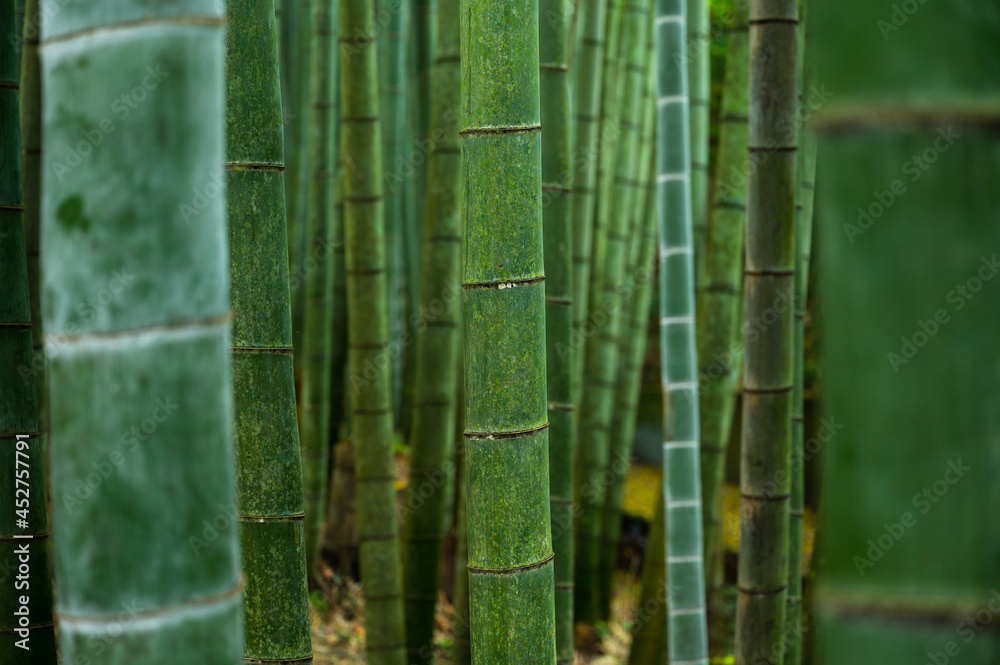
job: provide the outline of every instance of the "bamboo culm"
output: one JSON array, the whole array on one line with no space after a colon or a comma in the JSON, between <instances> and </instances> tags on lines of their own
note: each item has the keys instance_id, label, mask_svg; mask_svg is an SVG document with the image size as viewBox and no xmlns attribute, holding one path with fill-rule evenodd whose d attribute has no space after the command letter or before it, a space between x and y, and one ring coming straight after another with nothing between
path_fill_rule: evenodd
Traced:
<instances>
[{"instance_id":1,"label":"bamboo culm","mask_svg":"<svg viewBox=\"0 0 1000 665\"><path fill-rule=\"evenodd\" d=\"M45 2L41 2L42 153L52 160L42 171L41 221L43 322L48 363L54 577L59 580L57 611L60 657L67 662L134 663L139 652L149 661L232 665L242 656L241 581L235 496L226 216L221 168L225 160L225 23L220 4L207 0L167 6L153 1L127 3ZM108 133L108 102L145 80L145 100ZM88 131L105 133L76 169L63 161ZM77 306L105 290L116 290L116 297L92 317L81 317ZM188 202L208 185L215 193L197 210ZM44 513L40 486L31 490L32 505ZM34 597L32 617L41 616L44 599ZM16 384L34 392L33 382L2 380L0 385ZM44 562L35 561L32 574L45 574ZM228 525L206 535L206 523ZM30 580L31 591L44 588L41 580ZM39 485L45 479L40 469L31 478ZM26 350L30 332L22 330ZM123 606L132 618L123 622Z\"/></svg>"},{"instance_id":2,"label":"bamboo culm","mask_svg":"<svg viewBox=\"0 0 1000 665\"><path fill-rule=\"evenodd\" d=\"M798 2L794 0L751 0L749 22L750 65L748 154L757 167L749 172L747 188L747 215L744 272L744 356L742 434L741 438L739 592L735 641L736 665L781 665L788 573L788 551L792 396L793 384L793 308L786 304L794 298L795 252L795 205L798 102ZM751 324L766 317L775 321L762 331Z\"/></svg>"},{"instance_id":3,"label":"bamboo culm","mask_svg":"<svg viewBox=\"0 0 1000 665\"><path fill-rule=\"evenodd\" d=\"M537 0L471 0L463 5L461 26L462 138L465 255L463 277L463 312L465 331L465 375L468 553L472 661L476 665L529 659L535 663L556 664L553 551L551 542L546 375L545 298L542 210L541 134L539 96L539 36Z\"/></svg>"},{"instance_id":4,"label":"bamboo culm","mask_svg":"<svg viewBox=\"0 0 1000 665\"><path fill-rule=\"evenodd\" d=\"M687 18L687 46L689 82L689 112L691 151L691 179L692 219L696 288L700 283L705 270L705 248L708 224L710 171L709 158L711 75L711 21L709 0L686 0ZM742 5L737 4L736 11Z\"/></svg>"},{"instance_id":5,"label":"bamboo culm","mask_svg":"<svg viewBox=\"0 0 1000 665\"><path fill-rule=\"evenodd\" d=\"M389 350L383 198L381 125L378 80L378 49L371 41L361 44L355 39L341 42L340 93L343 157L345 163L343 187L348 316L348 383L350 392L352 439L355 460L361 577L365 590L366 607L367 661L373 665L403 665L406 661L401 560L395 501L393 453L393 415L391 397L391 369L385 368L371 376L364 371L369 364L384 368ZM360 34L375 21L374 0L345 0L340 3L340 28L346 36Z\"/></svg>"},{"instance_id":6,"label":"bamboo culm","mask_svg":"<svg viewBox=\"0 0 1000 665\"><path fill-rule=\"evenodd\" d=\"M461 158L458 109L461 91L459 64L459 9L457 0L439 0L437 11L437 44L433 78L431 148L429 158L426 224L423 255L420 313L426 325L419 334L415 383L416 391L412 403L411 458L404 530L404 578L406 593L408 663L430 663L433 651L426 646L433 642L446 498L453 455L459 375L457 370L461 341L461 304L460 300L462 237L461 198Z\"/></svg>"},{"instance_id":7,"label":"bamboo culm","mask_svg":"<svg viewBox=\"0 0 1000 665\"><path fill-rule=\"evenodd\" d=\"M301 444L303 479L307 569L311 574L321 546L320 538L327 500L328 475L330 463L331 360L333 339L333 311L334 241L340 220L335 216L334 194L336 186L339 123L337 63L337 0L315 0L313 32L310 104L311 108L309 204L307 211L307 237L306 256L315 261L304 280L303 322Z\"/></svg>"},{"instance_id":8,"label":"bamboo culm","mask_svg":"<svg viewBox=\"0 0 1000 665\"><path fill-rule=\"evenodd\" d=\"M656 21L658 73L657 95L659 144L657 176L660 225L660 321L661 379L664 403L663 490L665 529L665 567L670 586L667 603L667 663L708 663L707 627L706 622L699 446L699 413L695 327L695 311L689 107L686 32L686 6L684 0L658 0Z\"/></svg>"}]
</instances>

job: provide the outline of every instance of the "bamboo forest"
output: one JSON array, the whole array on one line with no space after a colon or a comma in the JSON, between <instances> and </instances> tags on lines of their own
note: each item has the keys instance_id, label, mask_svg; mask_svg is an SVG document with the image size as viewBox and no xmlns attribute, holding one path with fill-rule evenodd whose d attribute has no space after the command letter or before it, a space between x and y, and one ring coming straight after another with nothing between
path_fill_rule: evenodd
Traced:
<instances>
[{"instance_id":1,"label":"bamboo forest","mask_svg":"<svg viewBox=\"0 0 1000 665\"><path fill-rule=\"evenodd\" d=\"M0 665L994 665L1000 662L1000 528L991 528L1000 500L1000 185L1000 5L994 0L0 0Z\"/></svg>"}]
</instances>

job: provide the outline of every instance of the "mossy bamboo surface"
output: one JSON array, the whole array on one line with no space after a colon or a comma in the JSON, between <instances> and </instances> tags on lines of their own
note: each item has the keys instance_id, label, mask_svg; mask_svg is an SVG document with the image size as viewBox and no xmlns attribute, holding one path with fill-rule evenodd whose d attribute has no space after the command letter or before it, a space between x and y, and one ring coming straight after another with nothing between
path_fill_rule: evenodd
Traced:
<instances>
[{"instance_id":1,"label":"mossy bamboo surface","mask_svg":"<svg viewBox=\"0 0 1000 665\"><path fill-rule=\"evenodd\" d=\"M41 46L44 154L52 160L42 173L43 313L50 386L52 521L60 655L65 663L133 664L140 653L150 662L233 664L241 655L241 587L234 493L232 408L229 363L230 324L226 252L225 203L218 180L224 160L224 21L219 4L208 0L166 5L158 2L45 2ZM206 197L195 222L184 219L180 205L213 181L215 196ZM109 113L108 103L126 94L134 104L125 120ZM81 304L113 289L119 292L105 305L81 316ZM30 605L33 619L42 619L47 599L35 598ZM18 386L33 396L34 383L7 379L1 384ZM40 487L31 489L33 508L44 512ZM41 561L35 561L32 576L48 574ZM22 329L24 351L30 351L29 330ZM45 473L39 469L31 479L40 486ZM42 580L31 580L32 589L43 589ZM4 114L16 122L16 106Z\"/></svg>"},{"instance_id":2,"label":"mossy bamboo surface","mask_svg":"<svg viewBox=\"0 0 1000 665\"><path fill-rule=\"evenodd\" d=\"M803 522L805 506L804 395L804 341L809 265L809 247L812 236L812 217L816 156L816 142L814 133L803 128L799 134L800 146L797 169L795 225L795 259L796 263L794 305L795 310L793 362L794 380L792 412L791 480L789 514L788 589L786 596L785 641L784 665L800 665L802 661L803 643L802 618L803 585L802 574ZM799 29L799 104L801 109L805 82L804 50L806 43L806 5L804 1L800 7L801 15Z\"/></svg>"},{"instance_id":3,"label":"mossy bamboo surface","mask_svg":"<svg viewBox=\"0 0 1000 665\"><path fill-rule=\"evenodd\" d=\"M610 451L605 477L610 479L603 508L600 565L597 582L601 615L609 618L613 592L614 572L617 567L625 480L630 465L647 338L647 330L651 304L656 237L655 206L649 202L651 189L655 182L654 146L655 142L655 48L653 40L649 38L646 63L647 77L641 109L643 115L639 162L643 170L633 182L636 188L634 210L628 233L630 240L628 267L622 286L622 318L619 340L619 365L610 433Z\"/></svg>"},{"instance_id":4,"label":"mossy bamboo surface","mask_svg":"<svg viewBox=\"0 0 1000 665\"><path fill-rule=\"evenodd\" d=\"M461 152L457 108L460 102L461 88L459 61L459 8L457 0L439 0L437 15L437 42L433 79L433 143L430 149L420 308L426 324L419 333L414 398L412 402L411 459L404 538L404 557L408 658L409 663L430 663L434 651L427 646L433 643L446 500L455 431L458 388L458 358L461 346L461 304L460 300L462 237L461 196Z\"/></svg>"},{"instance_id":5,"label":"mossy bamboo surface","mask_svg":"<svg viewBox=\"0 0 1000 665\"><path fill-rule=\"evenodd\" d=\"M721 643L713 636L716 629L729 630L717 619L722 613L723 558L722 537L722 489L724 482L726 453L729 443L742 360L743 344L741 336L742 259L746 206L746 180L748 172L748 103L749 50L747 16L745 10L728 31L726 61L719 121L718 169L712 192L711 219L704 245L704 272L697 284L698 343L701 435L701 466L704 518L705 553L710 629L713 633L712 646Z\"/></svg>"},{"instance_id":6,"label":"mossy bamboo surface","mask_svg":"<svg viewBox=\"0 0 1000 665\"><path fill-rule=\"evenodd\" d=\"M573 325L574 339L571 347L574 354L574 401L577 406L582 398L582 376L584 365L584 329L588 316L591 255L594 218L596 211L597 166L602 144L600 114L603 84L603 68L606 33L606 11L609 4L607 0L582 0L583 6L580 44L573 74L575 80L573 138L574 142L572 211L573 219Z\"/></svg>"},{"instance_id":7,"label":"mossy bamboo surface","mask_svg":"<svg viewBox=\"0 0 1000 665\"><path fill-rule=\"evenodd\" d=\"M337 63L337 0L315 0L312 44L311 93L312 129L309 143L311 151L306 263L302 365L301 453L302 457L307 568L311 574L321 546L320 537L325 514L330 460L330 400L333 311L334 240L339 219L335 217L334 195L336 187L339 121Z\"/></svg>"},{"instance_id":8,"label":"mossy bamboo surface","mask_svg":"<svg viewBox=\"0 0 1000 665\"><path fill-rule=\"evenodd\" d=\"M243 571L247 582L244 608L245 660L302 661L311 657L303 510L303 490L293 370L284 200L282 122L273 0L231 0L228 4L227 53L227 138L228 210L234 322L233 339L233 374L237 491Z\"/></svg>"},{"instance_id":9,"label":"mossy bamboo surface","mask_svg":"<svg viewBox=\"0 0 1000 665\"><path fill-rule=\"evenodd\" d=\"M464 294L468 552L472 660L478 665L502 662L556 663L554 612L554 571L550 521L546 379L545 298L542 210L541 134L539 96L539 36L537 0L471 0L463 5L461 26L462 144L465 230Z\"/></svg>"},{"instance_id":10,"label":"mossy bamboo surface","mask_svg":"<svg viewBox=\"0 0 1000 665\"><path fill-rule=\"evenodd\" d=\"M705 597L699 446L699 413L696 348L690 137L686 32L686 5L684 0L657 0L657 28L658 82L657 86L658 128L657 174L660 229L660 342L664 413L663 467L666 577L671 585L667 603L667 663L708 663L708 654Z\"/></svg>"},{"instance_id":11,"label":"mossy bamboo surface","mask_svg":"<svg viewBox=\"0 0 1000 665\"><path fill-rule=\"evenodd\" d=\"M382 123L382 155L385 174L398 173L403 161L411 158L408 142L411 119L409 89L409 66L410 59L408 35L410 23L410 0L377 0L376 7L380 21L380 29L377 36L379 55L379 82ZM403 230L406 223L407 181L386 177L384 199L387 281L387 308L390 340L395 343L401 339L405 328L405 298L406 274L404 258L405 251ZM399 355L391 365L391 390L394 414L398 416L400 411L403 368L403 358Z\"/></svg>"},{"instance_id":12,"label":"mossy bamboo surface","mask_svg":"<svg viewBox=\"0 0 1000 665\"><path fill-rule=\"evenodd\" d=\"M26 37L33 42L29 54L25 40L5 41L4 56L0 61L0 231L3 241L0 245L0 352L3 358L0 373L0 496L7 507L0 521L0 564L10 571L6 576L9 589L0 600L0 660L7 662L56 663L56 650L52 608L52 586L49 572L50 550L48 517L46 507L47 442L42 427L44 416L37 400L44 399L44 382L36 382L38 365L33 348L41 327L32 324L37 314L37 250L38 242L37 151L22 165L22 144L19 114L18 52L25 61L25 69L35 72L34 91L25 104L33 114L25 129L34 129L33 141L38 141L37 22ZM0 34L11 36L24 17L16 15L12 0L0 1ZM25 237L30 195L34 240ZM29 616L18 616L22 594L29 598ZM34 196L22 186L34 167ZM19 566L27 566L27 579L14 579ZM27 582L27 588L14 584ZM32 57L34 67L26 65Z\"/></svg>"},{"instance_id":13,"label":"mossy bamboo surface","mask_svg":"<svg viewBox=\"0 0 1000 665\"><path fill-rule=\"evenodd\" d=\"M623 320L622 283L626 276L630 239L630 217L636 193L642 113L642 93L646 80L646 63L648 52L648 2L632 0L621 9L621 37L622 49L619 68L622 137L608 149L618 151L618 157L613 161L616 171L612 187L604 197L608 217L604 230L594 231L597 238L603 237L603 253L599 246L594 258L602 256L603 262L591 276L591 315L604 314L604 323L586 343L586 379L580 417L580 510L576 575L579 584L576 590L576 611L580 622L606 618L601 605L597 577L600 573L604 510L608 484L604 478L609 462L610 440L619 356L619 341ZM598 211L598 228L602 225Z\"/></svg>"},{"instance_id":14,"label":"mossy bamboo surface","mask_svg":"<svg viewBox=\"0 0 1000 665\"><path fill-rule=\"evenodd\" d=\"M387 313L380 104L378 82L378 49L370 42L360 45L356 36L375 20L373 0L346 0L340 4L340 27L345 36L341 49L341 113L344 168L343 186L348 314L348 369L350 390L352 438L355 454L361 576L365 590L366 612L365 620L367 661L373 665L403 665L406 661L400 547L395 505L393 450L393 416L391 398L391 373L384 370L389 346ZM373 365L380 371L365 371Z\"/></svg>"},{"instance_id":15,"label":"mossy bamboo surface","mask_svg":"<svg viewBox=\"0 0 1000 665\"><path fill-rule=\"evenodd\" d=\"M1000 290L996 290L998 197L991 183L1000 169L1000 88L996 79L1000 14L996 6L925 3L912 15L865 3L810 1L809 22L816 27L816 80L837 94L815 115L820 154L817 200L819 314L824 353L824 413L841 427L824 446L818 576L811 590L815 656L823 662L865 665L878 661L982 664L996 662L1000 648L996 633L1000 535L990 522L998 504L995 467L998 424L997 327L1000 323Z\"/></svg>"},{"instance_id":16,"label":"mossy bamboo surface","mask_svg":"<svg viewBox=\"0 0 1000 665\"><path fill-rule=\"evenodd\" d=\"M705 250L708 222L710 173L709 166L709 154L711 83L711 22L709 0L687 0L687 46L689 81L689 105L691 136L691 184L693 240L695 251L695 267L696 287L700 282L705 270ZM737 9L746 5L735 2Z\"/></svg>"},{"instance_id":17,"label":"mossy bamboo surface","mask_svg":"<svg viewBox=\"0 0 1000 665\"><path fill-rule=\"evenodd\" d=\"M750 69L748 154L757 166L749 173L747 189L747 215L744 278L744 356L742 434L741 439L739 590L735 644L737 665L781 664L788 575L788 551L792 396L793 382L793 307L795 264L794 237L797 146L798 8L797 0L751 0L749 11Z\"/></svg>"},{"instance_id":18,"label":"mossy bamboo surface","mask_svg":"<svg viewBox=\"0 0 1000 665\"><path fill-rule=\"evenodd\" d=\"M539 16L539 85L546 92L541 97L542 151L543 233L544 241L547 401L549 428L549 481L552 541L554 554L556 643L558 663L572 663L574 656L574 550L573 507L575 459L572 330L573 311L572 166L572 136L568 61L567 22L562 19L563 0L540 0L538 4Z\"/></svg>"}]
</instances>

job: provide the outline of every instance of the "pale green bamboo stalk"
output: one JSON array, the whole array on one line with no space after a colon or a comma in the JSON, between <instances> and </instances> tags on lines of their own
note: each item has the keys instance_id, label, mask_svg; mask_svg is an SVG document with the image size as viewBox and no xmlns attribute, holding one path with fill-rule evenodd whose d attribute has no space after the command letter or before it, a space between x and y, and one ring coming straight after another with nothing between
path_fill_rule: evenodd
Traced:
<instances>
[{"instance_id":1,"label":"pale green bamboo stalk","mask_svg":"<svg viewBox=\"0 0 1000 665\"><path fill-rule=\"evenodd\" d=\"M311 97L312 124L309 144L311 152L306 263L307 273L304 286L304 316L301 396L302 454L307 569L311 575L321 546L320 538L326 505L330 456L331 366L334 304L333 283L335 238L340 221L335 215L334 193L336 188L339 119L337 64L337 0L315 0L312 40Z\"/></svg>"},{"instance_id":2,"label":"pale green bamboo stalk","mask_svg":"<svg viewBox=\"0 0 1000 665\"><path fill-rule=\"evenodd\" d=\"M432 145L429 157L427 203L420 309L425 326L419 334L412 418L410 471L403 538L408 657L409 663L430 663L433 651L426 646L433 642L442 542L446 522L445 511L454 438L459 376L457 369L460 350L461 305L460 300L462 241L461 194L461 147L457 110L461 94L459 59L459 8L457 0L439 0L437 15L437 42L433 79Z\"/></svg>"},{"instance_id":3,"label":"pale green bamboo stalk","mask_svg":"<svg viewBox=\"0 0 1000 665\"><path fill-rule=\"evenodd\" d=\"M686 6L684 0L659 0L657 8L657 47L659 68L657 92L659 143L657 175L660 223L660 251L661 379L664 395L664 429L663 462L666 578L670 586L667 605L667 663L708 663L708 653L705 598L699 447L699 412L696 350L690 137L686 35Z\"/></svg>"},{"instance_id":4,"label":"pale green bamboo stalk","mask_svg":"<svg viewBox=\"0 0 1000 665\"><path fill-rule=\"evenodd\" d=\"M631 0L621 11L621 53L620 72L622 137L611 149L617 150L619 156L613 161L616 171L612 187L605 199L608 217L603 255L599 244L596 256L604 259L599 271L603 275L592 274L591 293L592 317L596 311L605 315L605 322L587 342L586 379L580 419L580 493L579 548L576 575L583 587L576 590L578 621L588 621L603 618L597 578L600 573L604 509L608 485L603 478L608 468L613 410L619 359L619 341L623 319L620 289L628 261L630 214L636 193L635 183L639 169L639 138L642 116L642 92L646 79L646 63L648 52L648 3L643 0ZM599 230L594 233L599 238L603 233ZM595 280L601 283L595 292Z\"/></svg>"},{"instance_id":5,"label":"pale green bamboo stalk","mask_svg":"<svg viewBox=\"0 0 1000 665\"><path fill-rule=\"evenodd\" d=\"M464 294L468 546L472 659L475 665L522 661L554 665L556 661L553 556L550 522L546 382L545 297L542 213L542 151L539 98L539 33L537 0L470 0L461 7L462 146L465 235Z\"/></svg>"},{"instance_id":6,"label":"pale green bamboo stalk","mask_svg":"<svg viewBox=\"0 0 1000 665\"><path fill-rule=\"evenodd\" d=\"M402 665L406 662L401 561L395 501L393 453L393 416L391 398L391 372L385 366L391 362L388 335L380 104L378 82L378 50L371 36L361 43L358 37L341 42L340 100L342 129L344 224L345 232L348 317L348 353L352 435L355 457L361 576L365 591L366 656L371 665ZM375 19L373 0L344 0L340 5L340 29L347 35L361 34Z\"/></svg>"},{"instance_id":7,"label":"pale green bamboo stalk","mask_svg":"<svg viewBox=\"0 0 1000 665\"><path fill-rule=\"evenodd\" d=\"M741 445L739 591L736 631L736 665L781 664L788 576L788 554L793 355L794 312L789 302L794 297L795 253L794 230L797 138L798 2L791 0L750 0L749 156L757 164L748 177L746 242L744 276L744 335L743 408Z\"/></svg>"},{"instance_id":8,"label":"pale green bamboo stalk","mask_svg":"<svg viewBox=\"0 0 1000 665\"><path fill-rule=\"evenodd\" d=\"M42 265L45 342L49 364L54 577L58 580L59 653L64 663L134 664L139 653L146 662L232 665L242 654L241 581L234 495L232 401L229 353L230 333L224 192L225 38L222 6L209 0L167 5L155 2L101 3L43 0L40 54L43 108ZM120 100L129 116L108 115L111 100ZM33 597L31 616L42 618L45 599ZM99 309L91 304L105 291L118 293ZM31 575L46 574L36 560ZM192 197L204 193L194 209Z\"/></svg>"},{"instance_id":9,"label":"pale green bamboo stalk","mask_svg":"<svg viewBox=\"0 0 1000 665\"><path fill-rule=\"evenodd\" d=\"M709 161L711 63L711 22L709 0L687 0L687 41L691 143L691 184L693 237L696 287L702 280L705 270L705 249L708 226L709 192L710 175Z\"/></svg>"}]
</instances>

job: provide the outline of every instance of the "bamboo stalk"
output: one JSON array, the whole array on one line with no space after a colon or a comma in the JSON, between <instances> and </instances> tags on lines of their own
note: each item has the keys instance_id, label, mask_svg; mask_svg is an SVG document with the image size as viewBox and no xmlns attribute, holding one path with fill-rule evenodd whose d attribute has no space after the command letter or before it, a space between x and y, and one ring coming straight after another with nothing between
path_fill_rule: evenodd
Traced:
<instances>
[{"instance_id":1,"label":"bamboo stalk","mask_svg":"<svg viewBox=\"0 0 1000 665\"><path fill-rule=\"evenodd\" d=\"M783 660L781 641L784 625L788 577L789 491L793 373L793 311L788 302L793 298L795 269L794 228L797 137L798 3L790 0L752 0L750 6L750 43L749 156L757 164L748 177L747 220L744 284L745 338L741 456L740 544L736 638L736 664L747 665L763 662L780 665Z\"/></svg>"},{"instance_id":2,"label":"bamboo stalk","mask_svg":"<svg viewBox=\"0 0 1000 665\"><path fill-rule=\"evenodd\" d=\"M710 198L709 188L710 182L709 151L711 87L711 18L708 0L686 0L688 21L687 45L689 80L689 106L691 133L691 182L693 241L695 252L695 271L696 287L702 280L705 273L705 254ZM737 3L737 9L746 5Z\"/></svg>"},{"instance_id":3,"label":"bamboo stalk","mask_svg":"<svg viewBox=\"0 0 1000 665\"><path fill-rule=\"evenodd\" d=\"M609 218L605 233L594 231L597 236L605 235L603 250L599 245L596 256L604 259L599 273L592 273L591 311L604 313L607 321L586 344L587 381L582 402L580 447L581 497L582 503L579 524L579 549L576 574L583 587L576 590L578 620L589 621L605 617L600 601L599 584L589 582L600 574L604 508L608 486L603 477L608 467L615 387L618 371L619 341L623 318L620 291L628 259L629 215L624 212L633 209L638 162L642 91L645 83L648 36L648 3L638 0L625 5L621 13L621 79L622 137L613 148L620 154L613 162L616 172L606 207Z\"/></svg>"},{"instance_id":4,"label":"bamboo stalk","mask_svg":"<svg viewBox=\"0 0 1000 665\"><path fill-rule=\"evenodd\" d=\"M344 207L348 316L348 371L351 390L351 416L356 468L361 575L365 590L366 609L367 659L372 665L403 664L406 660L400 547L395 507L391 373L384 368L390 362L387 313L380 104L378 84L378 50L370 41L360 44L355 40L341 42L341 113L344 168ZM358 34L374 21L374 0L347 0L340 4L340 28L348 35Z\"/></svg>"},{"instance_id":5,"label":"bamboo stalk","mask_svg":"<svg viewBox=\"0 0 1000 665\"><path fill-rule=\"evenodd\" d=\"M632 628L632 641L627 663L631 665L665 665L667 650L667 606L669 591L666 576L663 507L663 500L658 500L645 548L639 600ZM660 499L662 491L656 496Z\"/></svg>"},{"instance_id":6,"label":"bamboo stalk","mask_svg":"<svg viewBox=\"0 0 1000 665\"><path fill-rule=\"evenodd\" d=\"M574 465L575 461L572 332L573 297L572 270L572 167L567 24L562 15L562 0L539 0L539 85L546 93L541 97L542 157L543 235L544 239L546 364L549 435L549 481L552 542L554 554L556 650L557 663L573 663L574 613L574 534L573 523Z\"/></svg>"},{"instance_id":7,"label":"bamboo stalk","mask_svg":"<svg viewBox=\"0 0 1000 665\"><path fill-rule=\"evenodd\" d=\"M661 379L664 395L664 432L663 459L666 577L670 584L667 607L667 663L708 663L708 652L705 601L701 490L700 486L698 393L695 320L690 137L686 35L686 6L684 0L666 0L657 5L657 47L659 67L657 92L659 143L657 176L660 219L661 337Z\"/></svg>"},{"instance_id":8,"label":"bamboo stalk","mask_svg":"<svg viewBox=\"0 0 1000 665\"><path fill-rule=\"evenodd\" d=\"M463 6L461 27L462 143L465 229L464 290L468 548L472 660L478 665L501 662L555 663L554 576L549 499L542 210L541 136L539 101L539 37L537 0L471 0Z\"/></svg>"},{"instance_id":9,"label":"bamboo stalk","mask_svg":"<svg viewBox=\"0 0 1000 665\"><path fill-rule=\"evenodd\" d=\"M462 255L461 180L461 147L457 114L461 93L459 61L459 9L457 0L439 0L437 15L437 42L433 79L433 126L428 168L429 181L422 267L421 312L426 325L419 334L415 383L416 392L412 405L411 455L406 520L403 539L405 544L404 573L405 582L408 655L410 663L430 663L433 651L426 646L433 643L446 500L454 438L459 376L457 371L460 347L461 307L459 300Z\"/></svg>"},{"instance_id":10,"label":"bamboo stalk","mask_svg":"<svg viewBox=\"0 0 1000 665\"><path fill-rule=\"evenodd\" d=\"M327 485L330 460L331 363L334 307L333 280L334 242L339 219L335 217L336 160L338 139L337 21L335 0L315 0L312 43L311 94L312 130L310 142L312 172L309 184L307 268L304 290L304 319L302 365L302 452L307 569L311 575L321 546L321 534L327 500Z\"/></svg>"},{"instance_id":11,"label":"bamboo stalk","mask_svg":"<svg viewBox=\"0 0 1000 665\"><path fill-rule=\"evenodd\" d=\"M698 341L701 438L701 466L704 513L705 554L712 656L723 656L727 653L715 653L715 649L726 641L720 633L729 630L721 619L723 608L722 490L724 483L726 453L729 444L743 353L741 326L742 258L746 212L746 180L750 165L748 159L748 98L749 64L746 55L749 49L747 15L744 10L727 32L726 68L721 101L717 175L712 191L711 218L704 248L704 273L697 285Z\"/></svg>"},{"instance_id":12,"label":"bamboo stalk","mask_svg":"<svg viewBox=\"0 0 1000 665\"><path fill-rule=\"evenodd\" d=\"M64 662L134 663L140 653L150 662L235 663L241 655L241 587L234 490L232 408L229 360L230 327L222 166L224 162L224 18L219 4L205 0L178 5L105 3L66 2L53 13L46 2L40 48L43 109L42 148L50 164L42 171L42 296L50 386L53 565L58 591L59 651ZM133 105L126 120L109 113L108 100L121 100L124 90ZM42 619L47 599L32 597L31 618ZM98 309L92 304L104 291L118 293ZM32 492L32 506L45 514L39 488ZM196 211L190 204L194 192L209 191ZM43 562L35 561L31 575L46 575ZM22 327L23 349L30 351L29 331ZM40 468L31 479L40 485L44 477ZM41 580L30 580L31 590L42 589ZM15 382L33 394L32 382ZM91 307L91 315L81 315L81 304Z\"/></svg>"}]
</instances>

